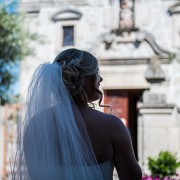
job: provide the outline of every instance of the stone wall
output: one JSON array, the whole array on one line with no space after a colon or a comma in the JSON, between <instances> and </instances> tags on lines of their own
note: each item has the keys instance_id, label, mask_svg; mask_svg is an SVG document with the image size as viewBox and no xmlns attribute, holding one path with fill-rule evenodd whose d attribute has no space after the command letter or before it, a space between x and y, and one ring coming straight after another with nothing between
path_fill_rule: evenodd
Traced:
<instances>
[{"instance_id":1,"label":"stone wall","mask_svg":"<svg viewBox=\"0 0 180 180\"><path fill-rule=\"evenodd\" d=\"M145 172L148 172L147 165L147 158L151 156L151 157L156 156L158 155L160 151L166 151L166 150L171 152L180 154L180 140L179 142L180 136L180 124L179 117L177 117L178 111L177 109L172 106L170 107L164 107L160 106L162 107L145 107L141 108L140 113L140 115L138 121L139 126L138 127L138 134L139 148L138 146L139 152L139 161L141 166Z\"/></svg>"},{"instance_id":2,"label":"stone wall","mask_svg":"<svg viewBox=\"0 0 180 180\"><path fill-rule=\"evenodd\" d=\"M119 1L117 0L111 2L109 1L82 1L88 3L80 3L80 1L62 1L58 0L54 1L41 1L41 3L36 3L25 0L21 3L20 10L28 13L26 20L30 31L35 32L42 36L45 43L42 44L34 42L30 44L35 47L35 51L36 55L28 57L22 62L21 67L21 90L22 94L26 90L33 72L37 66L41 63L50 61L52 62L57 54L64 49L68 48L68 46L62 47L62 26L74 26L75 32L74 36L75 38L75 43L74 47L77 48L89 50L93 48L103 34L109 33L113 29L117 28L119 24L118 22L119 12L118 5ZM70 19L54 22L52 19L53 16L59 13L63 14ZM75 20L71 20L72 16L69 12L71 10L83 14L80 18Z\"/></svg>"}]
</instances>

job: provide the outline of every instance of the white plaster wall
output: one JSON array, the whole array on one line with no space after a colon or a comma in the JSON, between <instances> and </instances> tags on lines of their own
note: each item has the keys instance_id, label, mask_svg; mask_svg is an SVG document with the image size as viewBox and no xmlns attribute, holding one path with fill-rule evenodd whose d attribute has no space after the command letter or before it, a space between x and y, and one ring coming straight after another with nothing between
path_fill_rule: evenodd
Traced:
<instances>
[{"instance_id":1,"label":"white plaster wall","mask_svg":"<svg viewBox=\"0 0 180 180\"><path fill-rule=\"evenodd\" d=\"M78 5L84 4L93 3L94 0L21 0L21 3L26 3L41 4L80 4Z\"/></svg>"},{"instance_id":2,"label":"white plaster wall","mask_svg":"<svg viewBox=\"0 0 180 180\"><path fill-rule=\"evenodd\" d=\"M136 27L138 27L143 30L147 30L153 34L157 41L159 45L168 49L173 49L173 34L174 30L172 18L168 13L168 9L172 4L176 2L175 0L170 0L166 1L162 0L143 0L139 1L136 1L135 8L135 23Z\"/></svg>"},{"instance_id":3,"label":"white plaster wall","mask_svg":"<svg viewBox=\"0 0 180 180\"><path fill-rule=\"evenodd\" d=\"M170 65L169 69L170 67L169 76L170 76L169 89L168 93L169 95L169 100L171 103L175 103L179 108L180 106L180 62L175 61Z\"/></svg>"},{"instance_id":4,"label":"white plaster wall","mask_svg":"<svg viewBox=\"0 0 180 180\"><path fill-rule=\"evenodd\" d=\"M113 28L118 27L118 22L119 12L117 6L118 0L112 1L115 2L110 5L108 1L92 1L87 1L89 4L78 3L78 1L67 1L54 1L54 5L49 3L49 5L43 5L43 3L48 3L48 1L41 1L40 5L40 11L38 15L34 17L27 16L26 23L27 28L32 32L35 32L43 36L44 44L33 42L30 45L35 48L35 55L28 57L23 61L21 65L20 88L21 94L24 94L27 90L28 85L35 69L38 65L44 62L52 62L57 54L61 51L69 47L68 46L62 47L62 27L66 25L73 25L75 30L75 48L86 49L91 49L97 41L102 34L109 32ZM78 11L82 13L82 17L79 20L61 21L54 23L51 19L53 15L61 10L68 9L66 8L70 8ZM28 0L23 0L21 6L21 10L29 8L33 2L31 2ZM60 6L55 4L60 2ZM35 3L38 8L38 3Z\"/></svg>"},{"instance_id":5,"label":"white plaster wall","mask_svg":"<svg viewBox=\"0 0 180 180\"><path fill-rule=\"evenodd\" d=\"M149 84L147 82L144 77L144 74L146 70L147 66L145 65L128 65L130 66L123 65L119 66L118 65L114 66L101 66L100 69L100 73L103 78L102 85L103 89L145 89L149 88Z\"/></svg>"},{"instance_id":6,"label":"white plaster wall","mask_svg":"<svg viewBox=\"0 0 180 180\"><path fill-rule=\"evenodd\" d=\"M177 50L180 49L180 19L179 15L175 15L172 17L173 23L173 47L177 49Z\"/></svg>"}]
</instances>

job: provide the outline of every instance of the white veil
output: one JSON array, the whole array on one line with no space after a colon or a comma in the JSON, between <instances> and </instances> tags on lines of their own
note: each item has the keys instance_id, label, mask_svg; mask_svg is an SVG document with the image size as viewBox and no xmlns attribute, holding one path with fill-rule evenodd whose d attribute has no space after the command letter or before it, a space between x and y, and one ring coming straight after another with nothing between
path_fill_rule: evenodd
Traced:
<instances>
[{"instance_id":1,"label":"white veil","mask_svg":"<svg viewBox=\"0 0 180 180\"><path fill-rule=\"evenodd\" d=\"M95 157L93 149L82 117L78 109L64 84L62 76L62 68L61 64L56 62L51 64L50 63L42 64L36 69L29 87L24 117L19 127L18 141L18 145L14 161L12 164L12 180L27 180L29 179L34 180L102 180L102 175Z\"/></svg>"}]
</instances>

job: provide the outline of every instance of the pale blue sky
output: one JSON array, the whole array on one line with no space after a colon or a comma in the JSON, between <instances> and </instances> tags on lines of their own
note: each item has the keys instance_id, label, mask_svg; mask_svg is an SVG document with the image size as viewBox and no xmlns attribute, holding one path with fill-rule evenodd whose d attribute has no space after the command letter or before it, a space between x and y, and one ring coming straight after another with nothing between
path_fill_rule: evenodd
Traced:
<instances>
[{"instance_id":1,"label":"pale blue sky","mask_svg":"<svg viewBox=\"0 0 180 180\"><path fill-rule=\"evenodd\" d=\"M16 13L18 12L18 8L19 0L0 0L0 7L6 7L4 8L8 11L6 12L12 13ZM15 66L13 67L15 68L11 69L11 70L13 74L17 77L17 80L13 85L12 84L10 89L9 92L11 95L12 93L16 95L17 94L19 93L19 73L20 69L19 68L19 64Z\"/></svg>"}]
</instances>

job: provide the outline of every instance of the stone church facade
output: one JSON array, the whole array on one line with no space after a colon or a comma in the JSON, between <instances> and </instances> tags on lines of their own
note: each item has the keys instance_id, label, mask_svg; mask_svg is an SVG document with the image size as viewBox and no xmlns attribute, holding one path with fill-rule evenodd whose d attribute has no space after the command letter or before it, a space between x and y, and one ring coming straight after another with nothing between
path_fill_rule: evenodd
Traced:
<instances>
[{"instance_id":1,"label":"stone church facade","mask_svg":"<svg viewBox=\"0 0 180 180\"><path fill-rule=\"evenodd\" d=\"M180 154L180 65L178 61L180 58L180 4L178 0L96 0L21 0L20 9L27 13L26 26L33 32L39 33L44 38L45 44L40 44L32 42L31 46L35 47L36 55L25 59L22 63L21 68L21 94L25 91L34 70L40 63L52 61L59 52L70 47L82 49L92 52L98 58L100 67L100 72L104 80L101 88L104 93L104 104L110 105L113 109L112 113L121 118L127 127L131 135L136 156L143 170L146 171L147 157L156 155L162 150L169 150Z\"/></svg>"}]
</instances>

